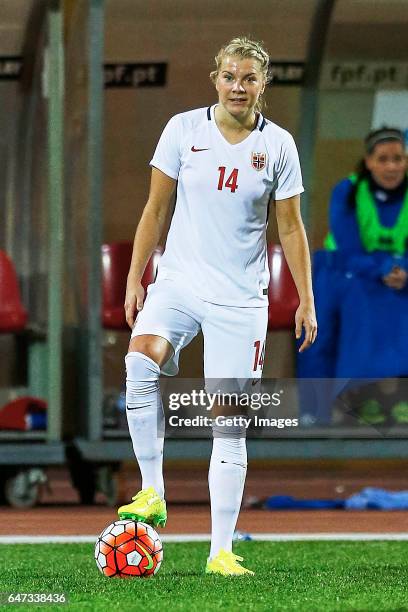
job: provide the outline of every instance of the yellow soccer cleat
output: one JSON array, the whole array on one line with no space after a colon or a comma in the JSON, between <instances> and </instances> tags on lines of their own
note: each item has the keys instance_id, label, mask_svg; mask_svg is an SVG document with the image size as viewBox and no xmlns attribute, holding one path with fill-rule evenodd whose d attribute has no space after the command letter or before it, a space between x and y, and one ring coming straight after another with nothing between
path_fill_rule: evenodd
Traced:
<instances>
[{"instance_id":1,"label":"yellow soccer cleat","mask_svg":"<svg viewBox=\"0 0 408 612\"><path fill-rule=\"evenodd\" d=\"M243 567L238 563L243 561L242 557L238 556L231 552L228 552L222 549L218 552L217 556L212 559L207 561L206 572L208 574L218 574L224 576L254 575L254 572Z\"/></svg>"},{"instance_id":2,"label":"yellow soccer cleat","mask_svg":"<svg viewBox=\"0 0 408 612\"><path fill-rule=\"evenodd\" d=\"M149 487L148 489L143 489L132 498L133 501L129 504L121 506L118 510L119 519L130 519L146 523L156 527L165 527L167 519L166 502L160 498L153 487Z\"/></svg>"}]
</instances>

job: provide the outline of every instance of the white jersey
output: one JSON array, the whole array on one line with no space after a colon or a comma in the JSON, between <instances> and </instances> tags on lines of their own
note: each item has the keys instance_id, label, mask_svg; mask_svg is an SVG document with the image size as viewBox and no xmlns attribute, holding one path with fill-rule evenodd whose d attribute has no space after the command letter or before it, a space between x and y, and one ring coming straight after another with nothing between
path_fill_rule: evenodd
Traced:
<instances>
[{"instance_id":1,"label":"white jersey","mask_svg":"<svg viewBox=\"0 0 408 612\"><path fill-rule=\"evenodd\" d=\"M231 306L266 306L268 299L269 272L266 251L266 230L270 201L289 198L303 191L298 153L292 136L285 130L259 115L257 127L239 144L229 144L216 125L213 106L178 114L170 119L162 134L150 164L178 182L176 204L167 239L165 251L159 263L158 278L180 280L189 287L193 294L208 302Z\"/></svg>"}]
</instances>

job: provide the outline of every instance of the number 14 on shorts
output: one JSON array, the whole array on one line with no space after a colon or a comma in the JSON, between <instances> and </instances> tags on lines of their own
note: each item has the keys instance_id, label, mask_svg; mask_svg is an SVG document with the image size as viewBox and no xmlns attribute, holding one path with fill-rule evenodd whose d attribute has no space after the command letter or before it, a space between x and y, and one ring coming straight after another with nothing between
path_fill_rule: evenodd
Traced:
<instances>
[{"instance_id":1,"label":"number 14 on shorts","mask_svg":"<svg viewBox=\"0 0 408 612\"><path fill-rule=\"evenodd\" d=\"M266 341L263 342L261 348L261 340L256 340L253 345L255 350L254 358L253 371L257 371L259 368L262 372L262 369L264 364L265 344Z\"/></svg>"}]
</instances>

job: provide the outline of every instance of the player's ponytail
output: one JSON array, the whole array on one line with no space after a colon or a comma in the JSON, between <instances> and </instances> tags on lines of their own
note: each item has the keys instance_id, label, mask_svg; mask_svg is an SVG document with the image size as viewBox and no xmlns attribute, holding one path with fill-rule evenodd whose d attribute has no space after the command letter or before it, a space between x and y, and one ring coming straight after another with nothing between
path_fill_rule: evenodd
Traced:
<instances>
[{"instance_id":1,"label":"player's ponytail","mask_svg":"<svg viewBox=\"0 0 408 612\"><path fill-rule=\"evenodd\" d=\"M269 69L269 55L264 47L262 42L255 41L245 37L238 37L233 39L221 47L215 58L216 69L210 73L210 78L214 84L218 76L223 59L227 56L239 57L241 59L252 58L258 60L266 85L271 79ZM261 94L255 106L255 111L261 111L265 103Z\"/></svg>"}]
</instances>

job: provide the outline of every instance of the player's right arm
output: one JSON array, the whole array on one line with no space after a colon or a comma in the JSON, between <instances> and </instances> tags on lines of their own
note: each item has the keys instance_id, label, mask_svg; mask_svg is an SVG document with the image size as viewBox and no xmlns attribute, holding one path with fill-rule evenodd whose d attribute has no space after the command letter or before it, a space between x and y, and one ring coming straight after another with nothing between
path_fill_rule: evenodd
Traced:
<instances>
[{"instance_id":1,"label":"player's right arm","mask_svg":"<svg viewBox=\"0 0 408 612\"><path fill-rule=\"evenodd\" d=\"M128 325L132 328L138 311L142 310L144 298L144 291L141 281L147 263L155 248L158 244L164 228L168 213L172 195L177 181L153 166L152 170L149 196L135 234L131 264L127 279L126 297L124 306Z\"/></svg>"}]
</instances>

